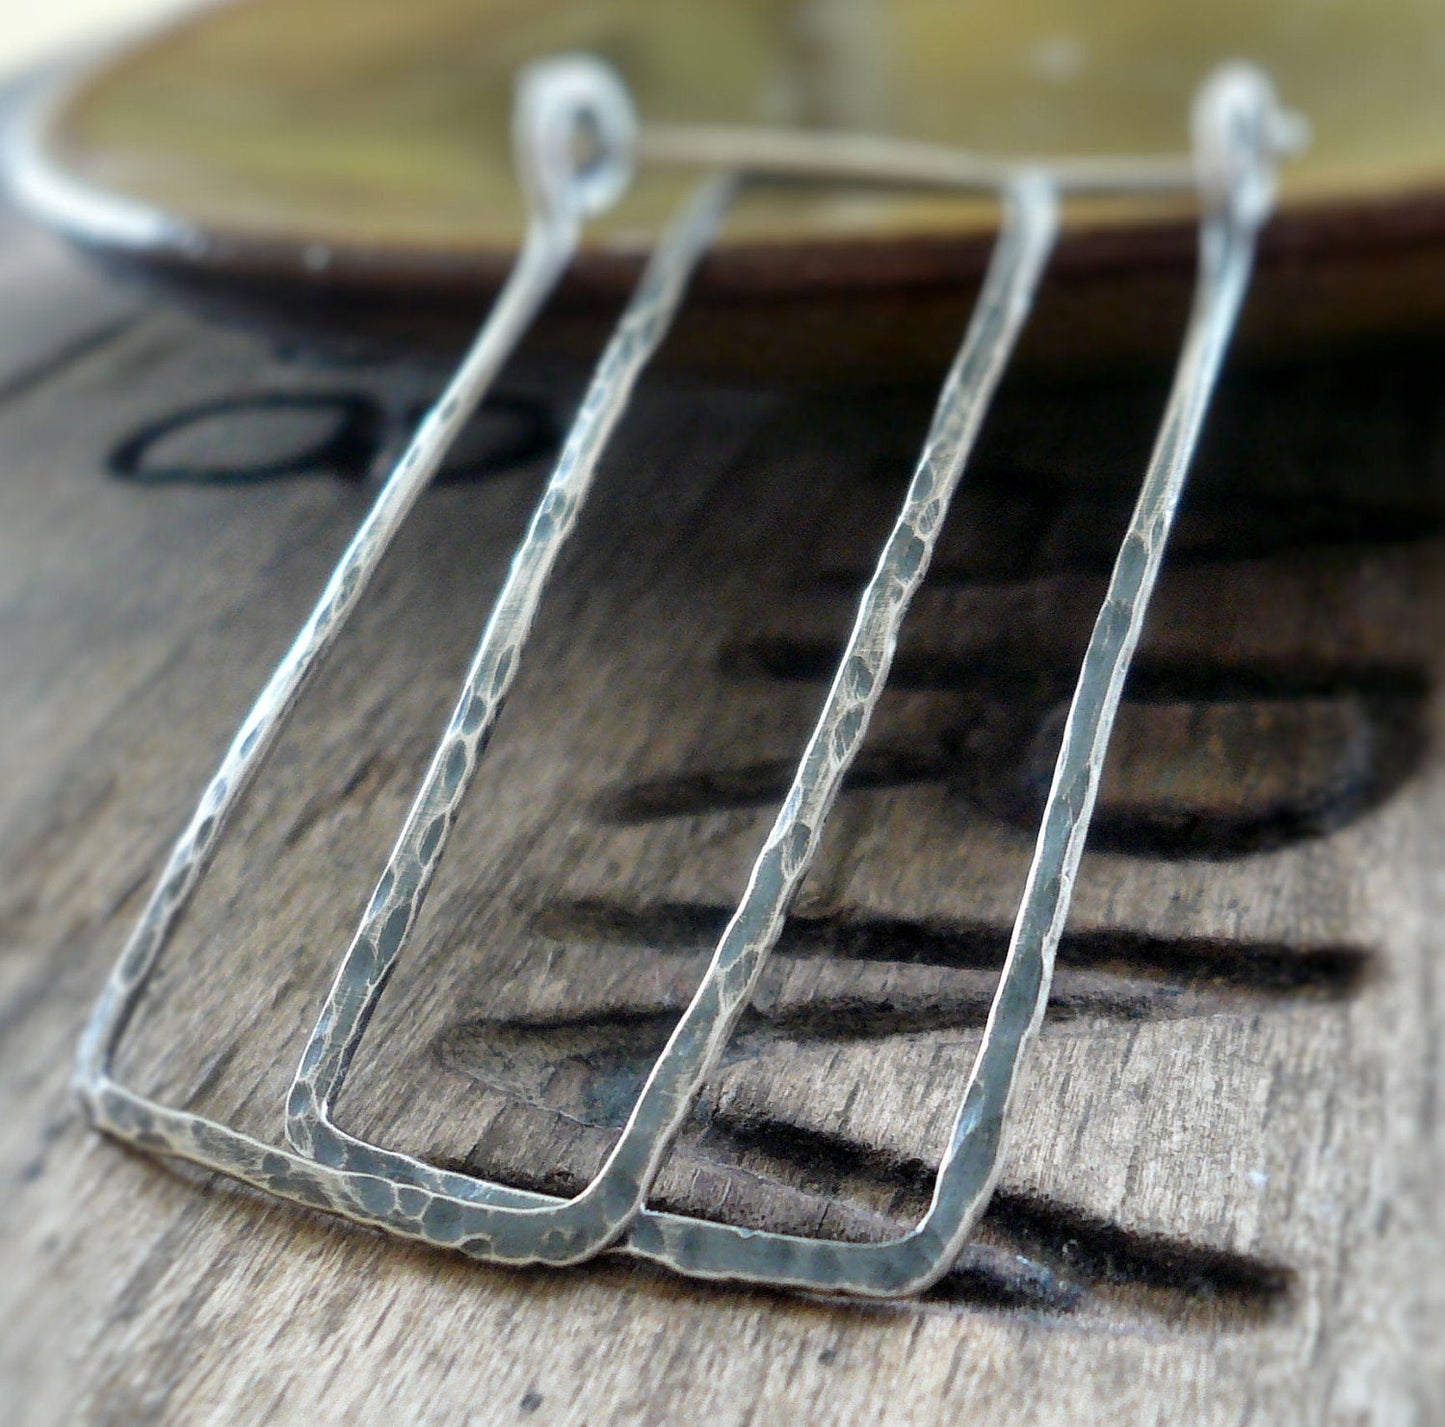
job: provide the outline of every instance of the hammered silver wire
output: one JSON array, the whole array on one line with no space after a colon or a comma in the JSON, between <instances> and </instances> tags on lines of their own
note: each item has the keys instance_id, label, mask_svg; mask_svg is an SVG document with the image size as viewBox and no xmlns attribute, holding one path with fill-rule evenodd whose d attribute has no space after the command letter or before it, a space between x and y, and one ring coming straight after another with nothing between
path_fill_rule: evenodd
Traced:
<instances>
[{"instance_id":1,"label":"hammered silver wire","mask_svg":"<svg viewBox=\"0 0 1445 1427\"><path fill-rule=\"evenodd\" d=\"M288 1127L294 1143L351 1169L363 1168L477 1201L449 1226L460 1240L483 1234L501 1261L568 1263L590 1257L636 1222L630 1246L690 1272L875 1296L914 1292L947 1270L991 1192L1000 1157L1002 1119L1024 1048L1038 1022L1093 799L1081 805L1072 786L1087 750L1100 760L1158 559L1143 581L1130 582L1132 544L1145 532L1159 553L1247 275L1252 234L1265 209L1243 201L1261 175L1248 163L1214 188L1203 230L1199 287L1170 408L1106 607L1131 611L1125 642L1111 641L1105 619L1086 659L1075 712L1015 933L1014 946L929 1215L906 1237L883 1245L842 1245L644 1213L646 1190L752 988L817 847L822 828L881 692L908 600L921 582L947 505L1045 265L1056 223L1056 195L1048 177L1016 175L1008 191L1008 219L963 347L946 383L914 482L864 598L835 682L742 900L698 994L679 1023L600 1173L578 1197L532 1209L495 1201L489 1185L349 1137L331 1121L331 1109L356 1046L415 914L415 898L440 858L435 788L443 786L451 816L465 788L446 788L445 766L464 762L487 729L467 731L459 722L480 681L475 673L409 823L409 852L388 868L365 932L342 967L296 1081ZM1200 173L1217 171L1242 102L1265 114L1269 93L1235 75L1225 75L1203 96L1199 159ZM503 607L490 633L504 650L515 648ZM1112 702L1090 704L1103 671ZM381 943L388 913L397 920L397 935ZM403 892L396 891L399 869L408 869ZM313 1066L328 1068L319 1091ZM484 642L476 669L489 667Z\"/></svg>"},{"instance_id":2,"label":"hammered silver wire","mask_svg":"<svg viewBox=\"0 0 1445 1427\"><path fill-rule=\"evenodd\" d=\"M1263 76L1242 66L1226 68L1212 77L1199 96L1194 115L1197 172L1206 208L1201 226L1199 272L1188 327L1156 444L1082 664L1005 963L928 1209L914 1231L890 1242L861 1244L752 1233L709 1223L706 1234L638 1223L632 1248L692 1275L878 1297L906 1296L926 1289L951 1268L988 1201L1002 1166L1003 1131L1022 1060L1046 1009L1056 950L1064 927L1117 709L1203 420L1248 283L1257 232L1273 201L1275 155L1293 137ZM746 1003L763 960L759 954L748 972L721 966L721 946L693 1004L701 1000L714 973L737 975L740 999L724 1005L717 1018L730 1026ZM697 1084L712 1063L703 1061Z\"/></svg>"},{"instance_id":3,"label":"hammered silver wire","mask_svg":"<svg viewBox=\"0 0 1445 1427\"><path fill-rule=\"evenodd\" d=\"M639 1104L596 1181L575 1198L521 1209L513 1202L498 1203L485 1181L435 1170L417 1160L361 1141L336 1127L331 1112L351 1057L399 956L473 770L498 713L557 542L565 536L564 518L549 519L545 500L536 518L546 526L525 539L477 654L452 719L355 940L347 953L300 1066L289 1103L288 1133L295 1148L326 1163L381 1174L472 1201L449 1223L449 1233L475 1250L484 1237L500 1261L568 1263L590 1257L620 1236L639 1211L673 1124L657 1117L658 1096ZM1048 181L1030 176L1019 181L1008 197L1004 227L969 330L942 393L919 469L862 610L840 681L806 753L779 824L788 831L769 842L736 923L748 937L774 939L793 883L772 885L768 870L796 855L790 829L805 825L814 836L800 858L804 865L866 727L866 713L880 690L908 599L921 582L946 506L1029 307L1055 232L1056 203ZM630 315L600 367L553 482L569 492L590 476L591 466L627 395L618 367L635 349ZM654 1155L623 1180L626 1195L611 1193L619 1159L650 1143ZM569 496L566 529L576 507Z\"/></svg>"},{"instance_id":4,"label":"hammered silver wire","mask_svg":"<svg viewBox=\"0 0 1445 1427\"><path fill-rule=\"evenodd\" d=\"M1205 207L1195 302L1159 439L1081 671L1010 950L928 1214L912 1232L888 1244L850 1244L745 1230L644 1209L649 1185L761 972L884 683L907 601L922 580L944 512L1040 279L1054 235L1058 192L1178 187L1179 164L1155 159L1030 169L969 155L911 157L934 175L908 179L908 153L875 179L1003 190L1008 216L967 335L947 381L905 505L864 597L843 661L788 796L696 996L671 1037L601 1173L575 1200L562 1201L444 1171L346 1135L329 1118L352 1055L409 933L467 784L496 718L557 551L571 529L597 457L732 193L728 179L707 184L661 246L602 364L489 623L450 725L308 1045L288 1103L287 1133L303 1154L291 1155L189 1114L145 1102L111 1081L108 1063L143 982L220 834L220 827L425 477L398 513L369 517L299 639L251 714L177 850L96 1013L81 1057L80 1087L99 1126L154 1149L194 1160L286 1197L491 1261L574 1263L629 1235L622 1247L689 1274L881 1297L916 1292L949 1270L998 1178L1004 1121L1023 1053L1040 1020L1118 700L1210 393L1248 281L1255 233L1273 199L1273 158L1297 136L1261 74L1237 65L1214 75L1196 104L1194 180ZM446 401L477 368L475 349L386 489L395 485L435 418L428 476L459 421ZM538 244L534 226L507 291L555 275L567 258ZM881 139L824 153L825 177L851 166L861 178ZM809 141L753 144L760 168L774 172L807 151ZM382 545L362 541L375 523ZM534 185L533 203L552 201Z\"/></svg>"},{"instance_id":5,"label":"hammered silver wire","mask_svg":"<svg viewBox=\"0 0 1445 1427\"><path fill-rule=\"evenodd\" d=\"M276 1194L406 1234L397 1213L411 1202L397 1187L379 1186L363 1176L343 1175L190 1113L163 1106L121 1086L111 1075L115 1053L153 970L215 853L215 849L296 703L350 616L397 532L462 428L571 260L584 222L627 186L636 127L626 92L609 69L587 56L566 56L532 67L519 76L516 133L518 159L530 205L529 224L516 262L483 327L439 400L424 418L336 567L310 616L248 713L177 843L100 997L82 1036L75 1069L75 1090L97 1128L152 1150L186 1159ZM570 125L584 128L598 147L594 162L575 184L570 153L558 139Z\"/></svg>"}]
</instances>

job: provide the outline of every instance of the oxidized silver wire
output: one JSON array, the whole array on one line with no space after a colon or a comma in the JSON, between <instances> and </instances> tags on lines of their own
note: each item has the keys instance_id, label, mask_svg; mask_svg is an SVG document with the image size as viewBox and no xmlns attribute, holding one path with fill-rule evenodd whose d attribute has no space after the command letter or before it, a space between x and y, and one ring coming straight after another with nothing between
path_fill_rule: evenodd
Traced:
<instances>
[{"instance_id":1,"label":"oxidized silver wire","mask_svg":"<svg viewBox=\"0 0 1445 1427\"><path fill-rule=\"evenodd\" d=\"M926 1216L910 1234L882 1244L839 1243L709 1225L707 1234L638 1227L633 1248L692 1274L882 1297L919 1293L949 1271L998 1180L1007 1112L1024 1054L1044 1015L1059 937L1064 926L1117 708L1202 422L1248 282L1256 234L1274 202L1274 160L1301 132L1280 110L1265 76L1240 64L1215 73L1200 91L1193 114L1196 170L1204 208L1198 281L1184 344L1156 445L1081 668L1004 968ZM688 1060L679 1076L694 1096L727 1032L746 1003L782 922L780 916L768 939L740 943L729 961L729 927L696 996L641 1096L643 1104L671 1054ZM711 981L721 986L706 1046L689 1057L683 1025L707 999ZM867 595L833 694L846 696L849 658L869 608ZM770 841L785 836L786 804ZM887 549L874 584L890 574ZM888 655L869 692L876 699Z\"/></svg>"},{"instance_id":2,"label":"oxidized silver wire","mask_svg":"<svg viewBox=\"0 0 1445 1427\"><path fill-rule=\"evenodd\" d=\"M529 207L529 224L516 263L476 339L438 402L427 414L331 576L315 608L243 722L181 837L127 942L82 1036L75 1072L75 1088L95 1127L146 1148L192 1161L272 1193L400 1233L394 1192L364 1176L340 1173L196 1115L161 1105L120 1085L111 1074L116 1048L180 916L200 882L224 831L304 689L357 604L395 534L574 254L582 224L614 201L630 180L637 128L627 92L609 69L587 56L568 56L530 67L519 76L514 119L515 156ZM586 170L578 171L577 139L587 141Z\"/></svg>"},{"instance_id":3,"label":"oxidized silver wire","mask_svg":"<svg viewBox=\"0 0 1445 1427\"><path fill-rule=\"evenodd\" d=\"M516 665L515 654L530 622L551 557L570 526L577 500L568 496L566 518L554 518L545 498L485 633L449 726L361 926L340 968L297 1075L289 1103L288 1133L295 1148L327 1163L392 1176L452 1197L467 1193L467 1207L446 1213L447 1239L505 1262L576 1262L593 1255L623 1233L640 1207L671 1127L642 1102L594 1183L571 1201L541 1200L535 1207L496 1202L485 1182L444 1172L349 1136L332 1122L331 1109L352 1055L398 956ZM891 649L906 600L924 572L923 543L931 541L981 420L988 394L1001 374L1048 254L1055 224L1054 196L1045 181L1026 176L1017 183L996 255L967 338L945 388L923 463L884 558L885 580L875 580L855 644ZM837 758L840 738L861 738L862 726L853 710L862 701L850 681L846 705L833 699L799 771L782 825L820 830L846 764ZM629 313L605 356L554 477L553 487L569 491L585 479L631 385L614 368L635 349ZM767 907L743 908L751 922L766 912L768 937L775 936L786 894L769 891ZM789 856L773 839L764 865ZM653 286L644 278L639 299ZM611 1189L621 1178L626 1195Z\"/></svg>"},{"instance_id":4,"label":"oxidized silver wire","mask_svg":"<svg viewBox=\"0 0 1445 1427\"><path fill-rule=\"evenodd\" d=\"M82 1092L101 1128L302 1201L489 1261L576 1263L614 1244L687 1273L881 1297L917 1292L948 1271L987 1201L999 1171L1003 1125L1022 1055L1040 1020L1118 700L1210 394L1248 281L1255 234L1272 206L1274 157L1299 143L1300 123L1278 107L1265 76L1240 64L1213 75L1195 104L1195 161L1121 159L1015 163L860 136L773 135L735 131L643 131L641 151L662 162L697 155L742 172L927 184L999 193L1006 220L968 331L947 380L906 501L867 590L832 690L738 909L601 1172L576 1199L560 1200L441 1170L345 1134L330 1114L366 1025L404 944L510 683L552 565L574 523L602 448L731 199L733 180L707 182L663 238L601 363L488 623L455 711L307 1047L288 1101L287 1132L299 1155L269 1148L214 1123L141 1100L109 1079L108 1062L146 977L232 806L334 630L323 617L330 601L344 618L381 551L362 539L374 525L392 533L458 424L448 402L471 368L473 400L493 371L475 359L510 310L519 330L537 306L502 297L462 371L392 478L293 650L252 712L158 888L93 1020L79 1068ZM1061 192L1171 191L1189 176L1202 201L1200 268L1193 309L1159 438L1080 676L1007 960L928 1214L912 1232L888 1244L852 1244L752 1231L645 1209L647 1190L765 964L885 682L903 615L926 570L943 516L1049 257ZM598 65L566 60L551 95L535 76L518 107L519 162L530 201L539 213L507 292L554 280L576 240L575 206L591 211L615 197L625 174L616 160L632 138L624 102L600 131L619 145L579 171L567 105L588 106ZM435 417L435 447L400 512L378 520L388 493L419 456ZM575 214L565 254L536 236L560 208Z\"/></svg>"},{"instance_id":5,"label":"oxidized silver wire","mask_svg":"<svg viewBox=\"0 0 1445 1427\"><path fill-rule=\"evenodd\" d=\"M1170 408L1081 679L1006 968L929 1214L911 1234L887 1244L843 1244L672 1218L638 1222L632 1245L691 1272L869 1295L914 1293L948 1270L983 1206L999 1171L1002 1121L1022 1053L1041 1013L1113 714L1185 470L1247 275L1253 232L1269 205L1256 192L1273 154L1272 97L1253 75L1233 71L1217 78L1201 98L1196 121L1201 188L1206 192L1199 289ZM752 989L819 843L821 830L882 690L907 602L922 580L952 492L1045 264L1055 228L1055 194L1047 177L1024 172L1008 189L1010 215L963 347L947 382L913 484L868 588L828 699L743 896L700 987L665 1048L601 1171L578 1197L531 1208L483 1199L445 1217L447 1239L506 1262L575 1262L591 1256L621 1235L642 1211L647 1189ZM343 965L297 1078L288 1126L294 1144L353 1169L363 1166L452 1193L468 1176L417 1175L422 1163L346 1137L328 1119L344 1071L416 910L411 890L431 874L447 822L425 808L452 761L458 770L447 806L453 812L462 794L468 746L460 721L479 691L473 677L409 824L368 915L369 927ZM310 1079L319 1060L332 1068L322 1094ZM504 622L487 631L503 649L515 648ZM376 931L395 916L398 931L383 945ZM399 899L394 884L404 868L408 895ZM1154 556L1131 559L1142 541ZM476 668L490 663L484 638Z\"/></svg>"}]
</instances>

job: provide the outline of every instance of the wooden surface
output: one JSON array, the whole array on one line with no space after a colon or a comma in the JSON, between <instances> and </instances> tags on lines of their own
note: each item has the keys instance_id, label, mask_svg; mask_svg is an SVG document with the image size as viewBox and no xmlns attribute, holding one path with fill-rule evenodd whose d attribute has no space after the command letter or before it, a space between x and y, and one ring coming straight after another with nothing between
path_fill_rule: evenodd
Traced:
<instances>
[{"instance_id":1,"label":"wooden surface","mask_svg":"<svg viewBox=\"0 0 1445 1427\"><path fill-rule=\"evenodd\" d=\"M0 1423L78 1423L1425 1423L1445 1420L1445 1230L1439 1188L1445 813L1445 558L1440 429L1445 367L1417 351L1230 377L1132 682L1046 1025L1030 1062L1000 1194L957 1274L925 1302L873 1309L692 1284L618 1261L560 1273L489 1272L177 1172L91 1135L73 1107L66 1076L78 1030L170 838L368 501L362 475L435 376L383 365L324 366L110 293L11 224L0 236L7 310L0 413ZM590 1175L741 886L926 420L927 394L830 398L702 388L647 380L561 574L407 963L388 992L342 1105L344 1123L439 1160L562 1190ZM757 1002L658 1187L659 1203L807 1232L876 1236L919 1212L1002 953L1058 716L1160 398L1157 381L1007 392L907 634L871 743ZM223 853L121 1059L131 1083L271 1137L304 1035L420 770L544 470L535 397L576 387L532 374L508 419L478 431L452 482L427 495Z\"/></svg>"}]
</instances>

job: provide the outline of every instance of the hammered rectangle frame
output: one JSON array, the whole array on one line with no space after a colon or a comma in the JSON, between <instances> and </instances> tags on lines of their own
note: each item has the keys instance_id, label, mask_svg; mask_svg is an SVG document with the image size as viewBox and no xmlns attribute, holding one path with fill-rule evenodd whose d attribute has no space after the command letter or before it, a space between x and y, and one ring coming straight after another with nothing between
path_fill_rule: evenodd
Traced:
<instances>
[{"instance_id":1,"label":"hammered rectangle frame","mask_svg":"<svg viewBox=\"0 0 1445 1427\"><path fill-rule=\"evenodd\" d=\"M597 1178L575 1198L527 1207L495 1202L489 1182L444 1172L351 1135L335 1124L331 1110L382 990L395 966L442 852L448 831L515 668L518 624L529 622L536 600L513 599L505 588L461 692L451 721L306 1048L288 1105L287 1135L297 1150L321 1162L418 1184L450 1195L469 1194L468 1207L448 1216L447 1235L475 1251L479 1238L490 1240L490 1256L509 1263L574 1262L590 1257L615 1240L639 1213L657 1163L645 1157L631 1173L621 1168L640 1145L657 1144L656 1159L667 1143L635 1113ZM851 672L842 704L835 687L803 762L789 802L812 799L811 823L818 833L868 721L854 714L877 696L909 597L921 581L951 493L1032 301L1055 231L1056 198L1047 181L1027 176L1007 195L1007 218L970 327L943 389L925 451L851 642L854 671L863 665L865 648L880 655L870 662L866 689ZM614 408L599 396L586 399L557 471L567 472L573 447L594 451L594 413ZM539 592L541 576L529 554L530 534L512 566L530 593ZM775 838L763 855L780 864L796 850ZM614 386L605 357L595 382L610 391ZM783 892L766 911L780 923Z\"/></svg>"}]
</instances>

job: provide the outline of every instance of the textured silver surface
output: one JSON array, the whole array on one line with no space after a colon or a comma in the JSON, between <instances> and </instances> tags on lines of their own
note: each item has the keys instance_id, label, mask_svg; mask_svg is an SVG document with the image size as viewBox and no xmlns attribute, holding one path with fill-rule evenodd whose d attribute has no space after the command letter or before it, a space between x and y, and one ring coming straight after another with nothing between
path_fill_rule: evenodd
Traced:
<instances>
[{"instance_id":1,"label":"textured silver surface","mask_svg":"<svg viewBox=\"0 0 1445 1427\"><path fill-rule=\"evenodd\" d=\"M946 1272L972 1230L1000 1171L1003 1126L1022 1056L1040 1021L1118 702L1201 423L1248 280L1255 234L1272 205L1274 157L1299 134L1257 70L1230 65L1208 81L1196 105L1194 176L1203 207L1199 280L1176 377L1143 488L1083 664L1006 963L928 1213L912 1232L889 1244L849 1244L743 1230L645 1210L647 1190L753 989L816 850L828 814L886 681L902 617L926 572L935 537L1048 259L1060 189L1179 187L1179 166L1171 161L1111 161L1095 169L1031 167L959 156L956 183L1000 193L1007 218L969 330L947 379L907 498L865 593L837 676L786 798L700 987L670 1038L601 1172L579 1196L566 1202L447 1172L345 1135L329 1118L352 1056L404 945L508 688L556 556L573 526L600 453L731 197L731 180L706 182L660 245L596 375L489 621L450 723L318 1020L288 1101L287 1131L297 1153L268 1146L203 1118L145 1101L114 1082L108 1067L144 984L254 772L405 515L570 256L582 217L613 199L626 181L634 129L621 87L595 62L571 58L525 75L518 104L519 165L535 218L513 274L469 356L383 490L302 632L239 731L123 953L84 1039L76 1079L97 1126L147 1148L189 1159L284 1197L490 1261L574 1263L615 1244L690 1274L885 1297L917 1292ZM816 167L821 176L868 173L880 182L947 182L945 163L930 181L888 161L888 141L868 140ZM739 154L769 172L811 162L807 144ZM581 123L601 139L601 153L578 163L575 143Z\"/></svg>"},{"instance_id":2,"label":"textured silver surface","mask_svg":"<svg viewBox=\"0 0 1445 1427\"><path fill-rule=\"evenodd\" d=\"M516 674L548 578L578 516L606 442L626 408L637 377L666 334L695 266L710 246L735 188L730 179L707 180L664 235L602 356L552 474L504 582L447 727L358 929L339 969L303 1058L288 1100L287 1134L297 1151L338 1168L391 1176L449 1197L426 1205L434 1235L484 1257L513 1263L577 1261L592 1256L625 1229L646 1191L646 1181L629 1185L627 1196L613 1194L610 1180L568 1202L539 1199L524 1212L485 1182L427 1173L422 1162L369 1145L342 1132L330 1119L331 1108L368 1021L407 941L475 771ZM457 1198L458 1181L468 1189Z\"/></svg>"},{"instance_id":3,"label":"textured silver surface","mask_svg":"<svg viewBox=\"0 0 1445 1427\"><path fill-rule=\"evenodd\" d=\"M634 1219L706 1066L721 1048L730 1025L706 999L690 1007L595 1182L571 1201L544 1201L521 1213L511 1196L498 1202L494 1186L358 1141L335 1126L329 1115L352 1056L415 919L479 755L494 725L555 555L571 527L603 443L624 407L635 374L662 334L689 268L706 247L728 190L714 182L663 242L597 371L542 503L516 556L445 735L303 1056L288 1107L288 1134L296 1150L337 1167L400 1179L412 1186L469 1201L453 1209L447 1232L470 1251L506 1262L574 1262L591 1256L616 1239ZM1030 176L1014 186L1003 231L969 331L946 381L917 472L867 593L842 668L722 948L734 963L760 969L808 863L882 688L908 600L921 582L949 500L1030 305L1056 230L1056 203L1048 180ZM669 1262L699 1236L716 1238L715 1253L732 1241L711 1224L648 1215L643 1237L650 1255ZM781 1236L756 1235L750 1240L755 1256L767 1242L790 1243ZM734 994L747 1002L754 972Z\"/></svg>"},{"instance_id":4,"label":"textured silver surface","mask_svg":"<svg viewBox=\"0 0 1445 1427\"><path fill-rule=\"evenodd\" d=\"M246 717L173 851L109 979L82 1038L74 1077L78 1095L97 1127L141 1146L185 1158L276 1194L403 1233L410 1196L363 1175L345 1175L238 1134L226 1126L152 1102L119 1085L110 1074L115 1052L157 962L240 803L299 697L353 610L403 521L571 259L583 221L620 194L630 176L635 126L627 94L608 69L586 58L565 58L526 70L519 80L515 129L519 168L531 207L531 219L519 257L482 329L445 391L423 421L335 569L308 620ZM581 129L595 149L584 173L576 174L571 143Z\"/></svg>"},{"instance_id":5,"label":"textured silver surface","mask_svg":"<svg viewBox=\"0 0 1445 1427\"><path fill-rule=\"evenodd\" d=\"M637 1226L635 1247L691 1274L876 1296L896 1296L920 1292L946 1273L969 1236L999 1175L1007 1110L1025 1051L1043 1017L1054 964L1119 702L1202 422L1248 281L1257 230L1272 203L1274 152L1290 139L1264 76L1241 66L1218 72L1201 91L1194 113L1197 174L1204 203L1198 281L1183 348L1156 444L1083 661L1007 957L927 1214L912 1233L888 1244L854 1244L758 1234L716 1226ZM881 584L907 580L916 547L889 543L867 594L829 702L768 845L779 850L776 872L762 854L745 899L722 941L699 991L643 1092L642 1105L656 1086L685 1111L750 993L818 837L807 821L820 801L810 790L839 776L856 747L856 739L835 748L818 737L849 716L863 720L884 679L892 649L860 640ZM767 905L766 933L749 935L747 919L754 900ZM850 662L861 654L874 662L855 672ZM828 766L810 768L809 759L832 754ZM850 701L851 682L866 691L859 702Z\"/></svg>"}]
</instances>

